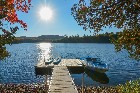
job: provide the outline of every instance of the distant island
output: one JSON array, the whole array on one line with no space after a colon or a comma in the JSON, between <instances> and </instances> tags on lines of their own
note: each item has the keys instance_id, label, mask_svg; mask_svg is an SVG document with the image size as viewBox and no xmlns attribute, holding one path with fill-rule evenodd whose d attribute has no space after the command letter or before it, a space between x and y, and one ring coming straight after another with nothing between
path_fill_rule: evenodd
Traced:
<instances>
[{"instance_id":1,"label":"distant island","mask_svg":"<svg viewBox=\"0 0 140 93\"><path fill-rule=\"evenodd\" d=\"M72 36L74 35L70 36L66 36L68 35L63 36L55 35L43 35L36 37L28 37L24 36L16 37L14 42L12 43L32 43L43 42L58 43L111 43L109 34L111 33L104 33L106 34L93 35L87 36L89 35L79 36L80 35ZM117 37L117 34L114 34L113 37Z\"/></svg>"}]
</instances>

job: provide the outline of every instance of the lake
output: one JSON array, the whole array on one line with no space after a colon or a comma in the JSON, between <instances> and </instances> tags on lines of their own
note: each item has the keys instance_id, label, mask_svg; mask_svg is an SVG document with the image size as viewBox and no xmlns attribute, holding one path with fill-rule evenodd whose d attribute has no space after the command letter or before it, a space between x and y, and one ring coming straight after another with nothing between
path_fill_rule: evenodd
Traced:
<instances>
[{"instance_id":1,"label":"lake","mask_svg":"<svg viewBox=\"0 0 140 93\"><path fill-rule=\"evenodd\" d=\"M88 73L84 74L84 85L91 86L89 85L94 85L94 86L98 85L105 86L116 85L124 83L129 80L134 80L140 78L140 62L134 60L129 58L128 55L127 51L124 50L120 52L115 52L113 44L103 44L83 43L24 43L20 44L13 44L12 46L6 45L7 49L11 54L12 55L4 60L0 61L0 83L27 83L25 84L32 83L42 83L45 81L46 77L45 75L36 75L34 66L45 56L48 57L52 54L55 56L55 55L59 55L63 58L81 58L89 56L93 57L97 57L109 65L109 71L101 75L97 73ZM82 78L83 74L71 74L74 81L76 85L81 85ZM107 80L106 84L102 84L104 79Z\"/></svg>"}]
</instances>

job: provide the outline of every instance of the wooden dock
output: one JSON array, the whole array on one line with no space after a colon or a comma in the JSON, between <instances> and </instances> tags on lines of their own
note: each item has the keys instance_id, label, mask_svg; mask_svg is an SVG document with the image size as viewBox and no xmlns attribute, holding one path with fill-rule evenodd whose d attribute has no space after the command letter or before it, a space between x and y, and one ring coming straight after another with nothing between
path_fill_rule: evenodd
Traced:
<instances>
[{"instance_id":1,"label":"wooden dock","mask_svg":"<svg viewBox=\"0 0 140 93\"><path fill-rule=\"evenodd\" d=\"M47 72L51 73L52 74L52 78L50 83L49 86L49 93L78 93L78 92L74 83L71 77L70 72L74 72L78 73L76 72L77 70L79 74L80 73L83 73L81 72L85 69L83 69L83 65L81 61L82 60L76 59L62 59L60 63L57 65L55 65L52 63L48 65L44 65L46 64L42 61L39 62L35 67L36 72L39 73L48 74Z\"/></svg>"},{"instance_id":2,"label":"wooden dock","mask_svg":"<svg viewBox=\"0 0 140 93\"><path fill-rule=\"evenodd\" d=\"M53 72L52 75L52 79L50 83L49 89L49 93L78 93L77 89L72 79L68 70L66 66L54 66Z\"/></svg>"},{"instance_id":3,"label":"wooden dock","mask_svg":"<svg viewBox=\"0 0 140 93\"><path fill-rule=\"evenodd\" d=\"M66 67L71 66L82 66L82 64L81 60L77 59L62 59L60 63L59 62L58 66L68 66ZM44 63L42 59L41 61L35 66L39 68L39 67L43 68L41 67L54 67L53 61L51 64L45 65L45 61Z\"/></svg>"}]
</instances>

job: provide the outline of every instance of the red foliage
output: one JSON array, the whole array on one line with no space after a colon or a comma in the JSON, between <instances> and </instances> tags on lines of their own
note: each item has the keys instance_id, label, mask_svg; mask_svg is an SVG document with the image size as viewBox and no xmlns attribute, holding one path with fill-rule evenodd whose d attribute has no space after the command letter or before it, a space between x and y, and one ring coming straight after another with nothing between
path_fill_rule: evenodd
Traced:
<instances>
[{"instance_id":1,"label":"red foliage","mask_svg":"<svg viewBox=\"0 0 140 93\"><path fill-rule=\"evenodd\" d=\"M28 13L28 10L30 10L31 2L31 0L2 0L4 1L0 1L1 5L0 6L0 15L5 17L2 19L6 21L7 21L11 24L17 23L21 24L21 27L25 28L26 31L27 27L27 24L18 18L16 11L21 11L27 13Z\"/></svg>"},{"instance_id":2,"label":"red foliage","mask_svg":"<svg viewBox=\"0 0 140 93\"><path fill-rule=\"evenodd\" d=\"M85 6L84 5L81 9L83 10L81 11L85 11L83 12L87 11L88 8Z\"/></svg>"}]
</instances>

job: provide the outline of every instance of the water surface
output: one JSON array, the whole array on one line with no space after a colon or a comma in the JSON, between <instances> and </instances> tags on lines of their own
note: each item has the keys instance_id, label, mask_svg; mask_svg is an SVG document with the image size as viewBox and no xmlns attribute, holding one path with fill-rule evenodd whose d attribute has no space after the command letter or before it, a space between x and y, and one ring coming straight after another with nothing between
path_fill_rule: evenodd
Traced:
<instances>
[{"instance_id":1,"label":"water surface","mask_svg":"<svg viewBox=\"0 0 140 93\"><path fill-rule=\"evenodd\" d=\"M115 85L126 82L125 81L138 79L140 76L140 62L138 62L128 57L128 53L125 50L120 52L115 52L114 47L114 45L110 44L101 44L81 43L33 43L23 43L21 44L14 44L11 46L7 46L8 51L12 52L11 53L11 57L9 57L2 61L0 61L0 83L31 83L44 82L45 80L45 75L41 76L35 74L35 70L34 65L36 65L44 56L48 57L51 55L59 55L63 58L81 58L89 56L94 57L98 57L103 61L109 65L109 71L105 73L107 79L108 77L110 81L106 84L100 84L103 83L99 81L98 77L94 77L94 79L91 79L88 74L84 74L84 78L85 80L84 84L89 86L92 85ZM74 79L76 85L81 85L82 78L83 74L71 74ZM98 76L98 75L99 74L95 75Z\"/></svg>"}]
</instances>

